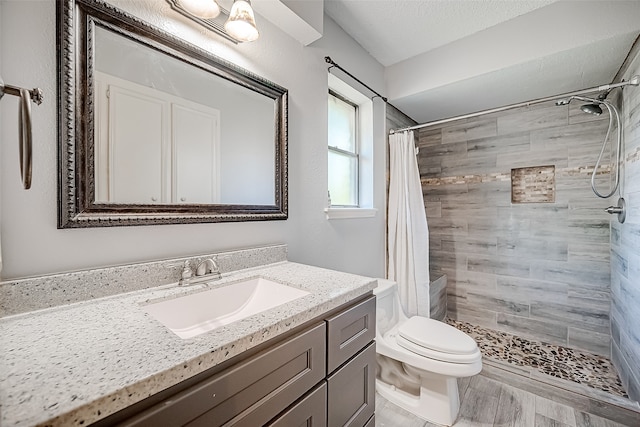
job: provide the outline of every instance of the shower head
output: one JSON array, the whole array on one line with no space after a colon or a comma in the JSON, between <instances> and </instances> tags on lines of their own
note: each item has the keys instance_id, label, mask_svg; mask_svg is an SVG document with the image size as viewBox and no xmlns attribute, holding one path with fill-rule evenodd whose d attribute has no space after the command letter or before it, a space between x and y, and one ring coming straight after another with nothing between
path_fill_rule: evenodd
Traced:
<instances>
[{"instance_id":1,"label":"shower head","mask_svg":"<svg viewBox=\"0 0 640 427\"><path fill-rule=\"evenodd\" d=\"M590 103L592 104L587 104L583 105L580 107L582 111L586 113L591 114L598 116L602 114L603 110L602 109L599 105L595 103Z\"/></svg>"},{"instance_id":2,"label":"shower head","mask_svg":"<svg viewBox=\"0 0 640 427\"><path fill-rule=\"evenodd\" d=\"M580 96L572 96L568 98L562 99L556 101L556 106L560 106L567 105L575 99L590 103L580 106L581 110L586 113L596 115L596 116L601 115L603 111L600 105L607 103L605 99L608 94L608 91L599 96L598 99Z\"/></svg>"}]
</instances>

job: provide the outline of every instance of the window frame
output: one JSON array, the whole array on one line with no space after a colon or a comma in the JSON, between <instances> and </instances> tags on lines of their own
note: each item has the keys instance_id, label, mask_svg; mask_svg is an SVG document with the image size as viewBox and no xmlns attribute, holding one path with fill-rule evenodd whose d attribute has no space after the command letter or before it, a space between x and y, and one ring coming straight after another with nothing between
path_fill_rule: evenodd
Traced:
<instances>
[{"instance_id":1,"label":"window frame","mask_svg":"<svg viewBox=\"0 0 640 427\"><path fill-rule=\"evenodd\" d=\"M354 152L346 150L330 145L330 141L327 141L328 153L333 152L337 154L355 159L355 183L351 183L355 189L355 205L334 204L332 201L328 208L330 209L334 208L343 209L360 209L360 152L360 109L358 104L334 90L330 88L328 90L328 95L334 97L350 106L354 108L354 133L353 137L354 141Z\"/></svg>"}]
</instances>

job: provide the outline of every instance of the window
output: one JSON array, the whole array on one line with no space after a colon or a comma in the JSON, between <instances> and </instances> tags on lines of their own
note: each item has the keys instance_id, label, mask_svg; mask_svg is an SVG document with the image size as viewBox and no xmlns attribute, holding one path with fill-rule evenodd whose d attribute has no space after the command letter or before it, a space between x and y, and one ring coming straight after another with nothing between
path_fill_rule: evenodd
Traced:
<instances>
[{"instance_id":1,"label":"window","mask_svg":"<svg viewBox=\"0 0 640 427\"><path fill-rule=\"evenodd\" d=\"M373 218L378 210L373 207L374 169L374 108L372 100L364 94L329 72L328 79L328 185L330 200L329 205L325 209L327 220L340 219ZM380 128L380 132L385 132Z\"/></svg>"},{"instance_id":2,"label":"window","mask_svg":"<svg viewBox=\"0 0 640 427\"><path fill-rule=\"evenodd\" d=\"M358 139L358 106L330 89L328 103L328 187L331 206L348 207L359 207L359 170Z\"/></svg>"}]
</instances>

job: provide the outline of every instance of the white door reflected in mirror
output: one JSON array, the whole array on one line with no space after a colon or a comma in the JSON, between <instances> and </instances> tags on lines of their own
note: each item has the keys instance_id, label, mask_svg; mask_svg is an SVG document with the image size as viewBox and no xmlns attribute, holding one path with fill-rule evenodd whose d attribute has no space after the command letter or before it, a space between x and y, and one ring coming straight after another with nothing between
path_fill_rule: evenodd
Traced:
<instances>
[{"instance_id":1,"label":"white door reflected in mirror","mask_svg":"<svg viewBox=\"0 0 640 427\"><path fill-rule=\"evenodd\" d=\"M211 74L104 29L96 28L95 93L96 108L95 145L95 191L97 203L120 204L208 204L275 205L275 105L272 99L221 78L212 78Z\"/></svg>"}]
</instances>

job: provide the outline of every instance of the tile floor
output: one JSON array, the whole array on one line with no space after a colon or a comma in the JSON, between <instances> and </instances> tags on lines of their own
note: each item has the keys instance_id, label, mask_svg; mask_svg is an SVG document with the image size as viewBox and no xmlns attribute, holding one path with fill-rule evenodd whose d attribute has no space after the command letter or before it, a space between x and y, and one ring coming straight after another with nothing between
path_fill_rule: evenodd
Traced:
<instances>
[{"instance_id":1,"label":"tile floor","mask_svg":"<svg viewBox=\"0 0 640 427\"><path fill-rule=\"evenodd\" d=\"M608 359L576 350L529 340L510 334L446 318L447 322L473 337L479 345L484 359L496 361L504 366L511 365L521 374L532 372L541 373L551 379L548 383L567 381L591 387L596 395L601 391L623 398L628 397L614 369ZM458 380L461 403L459 416L454 427L518 426L523 427L620 427L624 425L552 400L482 375ZM376 427L429 427L436 426L417 417L376 395ZM638 421L630 426L640 427L640 415Z\"/></svg>"},{"instance_id":2,"label":"tile floor","mask_svg":"<svg viewBox=\"0 0 640 427\"><path fill-rule=\"evenodd\" d=\"M471 378L467 378L459 380L459 390L461 398L461 406L458 418L453 427L486 427L490 426L519 427L624 427L624 425L570 407L485 377L480 374ZM435 427L436 425L423 420L398 407L376 394L376 427Z\"/></svg>"}]
</instances>

